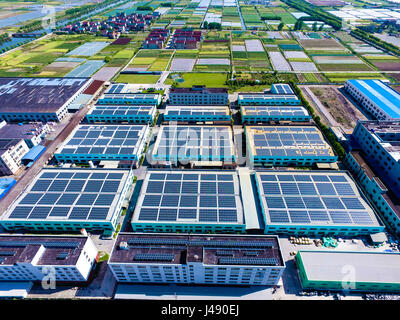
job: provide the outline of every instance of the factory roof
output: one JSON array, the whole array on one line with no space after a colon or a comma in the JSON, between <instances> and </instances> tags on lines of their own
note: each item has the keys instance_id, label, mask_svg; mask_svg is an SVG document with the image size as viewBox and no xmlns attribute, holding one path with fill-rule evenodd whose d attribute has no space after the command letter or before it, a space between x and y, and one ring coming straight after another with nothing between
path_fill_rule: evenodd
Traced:
<instances>
[{"instance_id":1,"label":"factory roof","mask_svg":"<svg viewBox=\"0 0 400 320\"><path fill-rule=\"evenodd\" d=\"M26 236L0 235L0 265L12 265L16 263L33 263L37 265L72 265L76 264L83 248L88 240L88 237L84 236ZM39 251L43 245L44 251L41 255Z\"/></svg>"},{"instance_id":2,"label":"factory roof","mask_svg":"<svg viewBox=\"0 0 400 320\"><path fill-rule=\"evenodd\" d=\"M298 254L301 258L302 263L304 267L308 281L335 281L342 282L344 278L344 270L350 271L350 267L355 277L355 282L380 283L400 283L400 254L396 253L373 252L369 251L360 252L334 251L308 251L300 250Z\"/></svg>"},{"instance_id":3,"label":"factory roof","mask_svg":"<svg viewBox=\"0 0 400 320\"><path fill-rule=\"evenodd\" d=\"M334 227L338 225L352 227L376 227L381 225L373 210L360 193L355 183L345 171L328 172L324 171L258 171L256 175L258 190L265 218L266 224L291 225L330 226Z\"/></svg>"},{"instance_id":4,"label":"factory roof","mask_svg":"<svg viewBox=\"0 0 400 320\"><path fill-rule=\"evenodd\" d=\"M285 266L281 253L278 238L274 236L230 235L199 235L177 234L154 234L128 233L120 233L116 241L110 258L109 263L139 263L172 264L184 264L196 262L201 262L206 265L246 265L269 266Z\"/></svg>"},{"instance_id":5,"label":"factory roof","mask_svg":"<svg viewBox=\"0 0 400 320\"><path fill-rule=\"evenodd\" d=\"M95 220L106 221L110 220L121 201L122 193L129 174L129 170L118 169L54 169L44 169L38 174L7 211L1 217L2 220L15 220L42 221L46 220L59 222L64 221L72 222L73 220L84 221L93 221Z\"/></svg>"},{"instance_id":6,"label":"factory roof","mask_svg":"<svg viewBox=\"0 0 400 320\"><path fill-rule=\"evenodd\" d=\"M55 113L87 83L91 79L85 78L0 78L0 113Z\"/></svg>"},{"instance_id":7,"label":"factory roof","mask_svg":"<svg viewBox=\"0 0 400 320\"><path fill-rule=\"evenodd\" d=\"M347 82L351 84L355 87L365 96L375 104L383 111L392 118L396 119L400 117L400 94L395 90L380 80L371 80L347 80Z\"/></svg>"},{"instance_id":8,"label":"factory roof","mask_svg":"<svg viewBox=\"0 0 400 320\"><path fill-rule=\"evenodd\" d=\"M133 217L132 222L174 223L219 224L244 224L242 202L241 202L239 181L237 173L233 171L207 171L201 170L171 171L151 170L147 174L144 180Z\"/></svg>"},{"instance_id":9,"label":"factory roof","mask_svg":"<svg viewBox=\"0 0 400 320\"><path fill-rule=\"evenodd\" d=\"M314 126L246 126L246 134L248 138L250 151L253 156L264 157L302 157L306 158L315 157L322 157L326 156L331 157L335 156L332 149L325 140L321 132Z\"/></svg>"}]
</instances>

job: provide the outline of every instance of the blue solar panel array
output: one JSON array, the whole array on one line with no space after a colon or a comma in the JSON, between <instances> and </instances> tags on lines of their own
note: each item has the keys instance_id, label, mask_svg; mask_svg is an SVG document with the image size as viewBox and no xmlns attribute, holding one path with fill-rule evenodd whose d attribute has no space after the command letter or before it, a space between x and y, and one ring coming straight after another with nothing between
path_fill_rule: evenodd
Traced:
<instances>
[{"instance_id":1,"label":"blue solar panel array","mask_svg":"<svg viewBox=\"0 0 400 320\"><path fill-rule=\"evenodd\" d=\"M87 114L90 116L102 115L125 116L150 116L153 112L156 106L147 106L131 105L125 106L109 105L111 106L105 105L95 105L92 110Z\"/></svg>"},{"instance_id":2,"label":"blue solar panel array","mask_svg":"<svg viewBox=\"0 0 400 320\"><path fill-rule=\"evenodd\" d=\"M27 189L18 199L15 207L10 213L7 219L15 219L44 220L50 218L54 220L60 219L65 220L103 220L107 218L110 210L114 210L113 205L119 196L126 179L127 173L120 171L114 172L90 170L48 170L44 169L41 174Z\"/></svg>"},{"instance_id":3,"label":"blue solar panel array","mask_svg":"<svg viewBox=\"0 0 400 320\"><path fill-rule=\"evenodd\" d=\"M68 140L63 147L60 154L65 154L86 155L90 154L111 155L133 155L137 154L139 147L143 142L144 137L147 127L146 125L79 125L78 130L74 133L73 137Z\"/></svg>"},{"instance_id":4,"label":"blue solar panel array","mask_svg":"<svg viewBox=\"0 0 400 320\"><path fill-rule=\"evenodd\" d=\"M231 128L226 126L217 127L195 126L163 126L161 129L157 139L156 146L153 153L153 158L161 160L170 160L174 159L181 160L207 161L214 160L222 161L223 160L235 160Z\"/></svg>"},{"instance_id":5,"label":"blue solar panel array","mask_svg":"<svg viewBox=\"0 0 400 320\"><path fill-rule=\"evenodd\" d=\"M319 131L316 127L309 126L305 127L296 126L288 127L261 127L249 126L245 129L247 130L250 142L254 147L254 156L271 157L311 157L334 156L332 150L323 138Z\"/></svg>"},{"instance_id":6,"label":"blue solar panel array","mask_svg":"<svg viewBox=\"0 0 400 320\"><path fill-rule=\"evenodd\" d=\"M235 173L211 173L199 172L193 173L179 171L181 172L149 172L146 177L144 185L142 189L142 195L139 199L138 205L137 220L142 221L156 221L161 222L182 221L180 222L188 221L233 223L239 221L238 215L242 215L242 209L240 203L238 181Z\"/></svg>"},{"instance_id":7,"label":"blue solar panel array","mask_svg":"<svg viewBox=\"0 0 400 320\"><path fill-rule=\"evenodd\" d=\"M316 224L327 223L351 225L351 224L362 225L371 225L375 223L373 211L361 197L353 182L343 173L325 173L293 174L283 173L257 172L257 178L259 189L259 193L265 208L265 213L271 223Z\"/></svg>"}]
</instances>

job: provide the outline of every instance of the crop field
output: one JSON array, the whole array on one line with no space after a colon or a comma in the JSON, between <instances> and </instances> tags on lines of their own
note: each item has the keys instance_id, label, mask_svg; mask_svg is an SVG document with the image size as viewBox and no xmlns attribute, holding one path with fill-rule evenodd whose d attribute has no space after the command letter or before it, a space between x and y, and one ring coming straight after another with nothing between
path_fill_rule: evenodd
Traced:
<instances>
[{"instance_id":1,"label":"crop field","mask_svg":"<svg viewBox=\"0 0 400 320\"><path fill-rule=\"evenodd\" d=\"M83 36L70 36L70 37L54 35L48 38L28 43L22 46L16 50L0 57L0 76L55 76L53 77L63 76L77 66L76 62L81 63L86 60L82 59L70 62L75 62L68 66L64 64L56 64L52 65L56 60L61 59L70 51L83 44L88 37Z\"/></svg>"},{"instance_id":2,"label":"crop field","mask_svg":"<svg viewBox=\"0 0 400 320\"><path fill-rule=\"evenodd\" d=\"M308 39L304 40L298 40L301 46L307 51L337 51L348 52L348 50L337 41L333 39L322 39L318 40L312 39Z\"/></svg>"},{"instance_id":3,"label":"crop field","mask_svg":"<svg viewBox=\"0 0 400 320\"><path fill-rule=\"evenodd\" d=\"M185 81L183 82L177 82L177 87L191 87L194 85L204 85L205 83L210 87L227 87L226 83L225 85L227 75L224 73L199 73L194 72L190 73L182 73L178 75ZM172 78L173 74L170 74L170 78L165 81L166 84L172 84L173 82Z\"/></svg>"},{"instance_id":4,"label":"crop field","mask_svg":"<svg viewBox=\"0 0 400 320\"><path fill-rule=\"evenodd\" d=\"M376 72L370 72L348 73L340 72L342 73L327 72L323 74L330 82L339 83L344 83L346 80L351 79L379 79L386 80L385 76L380 73Z\"/></svg>"},{"instance_id":5,"label":"crop field","mask_svg":"<svg viewBox=\"0 0 400 320\"><path fill-rule=\"evenodd\" d=\"M144 49L146 50L140 50L128 67L139 68L150 71L163 71L167 69L170 60L174 52L173 50L150 50Z\"/></svg>"},{"instance_id":6,"label":"crop field","mask_svg":"<svg viewBox=\"0 0 400 320\"><path fill-rule=\"evenodd\" d=\"M115 80L115 82L121 83L142 84L154 84L158 81L159 77L158 75L152 75L132 74L120 74Z\"/></svg>"}]
</instances>

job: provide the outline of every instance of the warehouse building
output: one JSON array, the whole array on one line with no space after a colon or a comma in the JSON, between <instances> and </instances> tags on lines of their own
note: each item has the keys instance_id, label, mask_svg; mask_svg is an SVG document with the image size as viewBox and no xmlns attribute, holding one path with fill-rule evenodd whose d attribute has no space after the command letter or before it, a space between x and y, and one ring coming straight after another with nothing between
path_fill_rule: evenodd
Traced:
<instances>
[{"instance_id":1,"label":"warehouse building","mask_svg":"<svg viewBox=\"0 0 400 320\"><path fill-rule=\"evenodd\" d=\"M169 104L174 105L183 105L187 106L196 105L228 105L228 90L225 88L208 88L205 86L192 86L192 88L171 88L169 92Z\"/></svg>"},{"instance_id":2,"label":"warehouse building","mask_svg":"<svg viewBox=\"0 0 400 320\"><path fill-rule=\"evenodd\" d=\"M164 115L164 121L171 121L191 123L202 122L217 122L215 123L228 122L230 125L231 117L229 108L225 106L175 106L167 105Z\"/></svg>"},{"instance_id":3,"label":"warehouse building","mask_svg":"<svg viewBox=\"0 0 400 320\"><path fill-rule=\"evenodd\" d=\"M380 120L389 120L400 119L400 94L395 90L380 80L346 80L344 87L346 90L360 105L377 119Z\"/></svg>"},{"instance_id":4,"label":"warehouse building","mask_svg":"<svg viewBox=\"0 0 400 320\"><path fill-rule=\"evenodd\" d=\"M238 93L238 104L241 106L287 106L300 105L301 103L300 99L296 96L293 90L289 84L271 84L271 91L265 91L262 93Z\"/></svg>"},{"instance_id":5,"label":"warehouse building","mask_svg":"<svg viewBox=\"0 0 400 320\"><path fill-rule=\"evenodd\" d=\"M118 169L43 169L0 218L0 225L7 230L11 231L22 230L37 232L78 232L83 228L95 232L102 232L107 235L111 235L116 229L124 201L128 191L132 184L133 172L128 170Z\"/></svg>"},{"instance_id":6,"label":"warehouse building","mask_svg":"<svg viewBox=\"0 0 400 320\"><path fill-rule=\"evenodd\" d=\"M162 100L161 95L157 93L156 94L144 93L104 93L100 98L96 104L105 105L148 105L152 106L154 105L158 106Z\"/></svg>"},{"instance_id":7,"label":"warehouse building","mask_svg":"<svg viewBox=\"0 0 400 320\"><path fill-rule=\"evenodd\" d=\"M152 153L152 161L170 161L176 164L179 162L182 164L187 164L195 161L210 162L214 161L224 163L234 163L236 160L235 149L234 149L232 128L229 126L161 126Z\"/></svg>"},{"instance_id":8,"label":"warehouse building","mask_svg":"<svg viewBox=\"0 0 400 320\"><path fill-rule=\"evenodd\" d=\"M156 234L120 233L116 241L108 263L117 283L163 283L236 286L245 285L257 285L272 286L277 285L285 268L285 263L283 259L278 238L274 236L230 235L220 235Z\"/></svg>"},{"instance_id":9,"label":"warehouse building","mask_svg":"<svg viewBox=\"0 0 400 320\"><path fill-rule=\"evenodd\" d=\"M131 223L133 230L139 232L187 232L206 233L210 232L225 233L244 233L246 228L240 190L239 177L235 171L199 171L195 170L177 171L156 171L148 171L144 180Z\"/></svg>"},{"instance_id":10,"label":"warehouse building","mask_svg":"<svg viewBox=\"0 0 400 320\"><path fill-rule=\"evenodd\" d=\"M150 134L150 129L148 125L78 125L77 127L60 147L55 154L55 158L60 162L77 163L85 163L89 161L98 162L105 160L112 160L117 161L126 160L135 161L137 166Z\"/></svg>"},{"instance_id":11,"label":"warehouse building","mask_svg":"<svg viewBox=\"0 0 400 320\"><path fill-rule=\"evenodd\" d=\"M400 177L400 149L399 145L400 137L400 122L396 121L359 121L351 136L352 143L351 150L346 156L345 163L354 176L359 182L365 192L388 227L397 234L400 234L400 187L399 183Z\"/></svg>"},{"instance_id":12,"label":"warehouse building","mask_svg":"<svg viewBox=\"0 0 400 320\"><path fill-rule=\"evenodd\" d=\"M16 173L21 167L22 163L22 159L25 154L29 152L29 148L23 139L19 138L20 139L2 139L0 135L0 175L12 175Z\"/></svg>"},{"instance_id":13,"label":"warehouse building","mask_svg":"<svg viewBox=\"0 0 400 320\"><path fill-rule=\"evenodd\" d=\"M92 80L87 78L0 78L0 119L8 122L19 121L59 121L67 115L68 111L68 106L73 103L82 92L91 84Z\"/></svg>"},{"instance_id":14,"label":"warehouse building","mask_svg":"<svg viewBox=\"0 0 400 320\"><path fill-rule=\"evenodd\" d=\"M64 283L87 282L95 264L98 252L90 237L84 236L42 236L0 235L0 281L24 281L41 282L45 276L47 280L51 280L52 273L57 284Z\"/></svg>"},{"instance_id":15,"label":"warehouse building","mask_svg":"<svg viewBox=\"0 0 400 320\"><path fill-rule=\"evenodd\" d=\"M400 254L394 253L363 251L350 252L346 251L314 251L300 250L296 256L296 261L299 271L300 278L303 289L317 290L345 291L378 292L400 292Z\"/></svg>"},{"instance_id":16,"label":"warehouse building","mask_svg":"<svg viewBox=\"0 0 400 320\"><path fill-rule=\"evenodd\" d=\"M248 150L248 156L251 164L270 166L311 166L320 163L329 163L336 162L337 158L329 144L325 140L321 132L314 126L245 126L246 143Z\"/></svg>"},{"instance_id":17,"label":"warehouse building","mask_svg":"<svg viewBox=\"0 0 400 320\"><path fill-rule=\"evenodd\" d=\"M107 123L118 123L122 122L133 123L144 123L151 124L154 120L157 112L156 105L142 105L144 106L136 105L123 105L119 106L115 105L95 105L89 111L86 115L87 122L92 123L100 122Z\"/></svg>"},{"instance_id":18,"label":"warehouse building","mask_svg":"<svg viewBox=\"0 0 400 320\"><path fill-rule=\"evenodd\" d=\"M250 123L248 124L256 123L274 121L283 121L302 122L306 122L310 121L311 117L307 110L302 106L251 106L243 105L240 107L242 123Z\"/></svg>"},{"instance_id":19,"label":"warehouse building","mask_svg":"<svg viewBox=\"0 0 400 320\"><path fill-rule=\"evenodd\" d=\"M23 139L29 148L31 148L38 145L42 142L42 138L45 134L50 132L50 128L48 124L36 123L32 122L27 124L12 124L5 121L0 122L0 139Z\"/></svg>"},{"instance_id":20,"label":"warehouse building","mask_svg":"<svg viewBox=\"0 0 400 320\"><path fill-rule=\"evenodd\" d=\"M258 171L256 175L257 190L264 217L265 229L265 234L280 234L313 235L356 236L382 232L385 228L370 206L359 192L355 183L345 171L328 172L324 171Z\"/></svg>"}]
</instances>

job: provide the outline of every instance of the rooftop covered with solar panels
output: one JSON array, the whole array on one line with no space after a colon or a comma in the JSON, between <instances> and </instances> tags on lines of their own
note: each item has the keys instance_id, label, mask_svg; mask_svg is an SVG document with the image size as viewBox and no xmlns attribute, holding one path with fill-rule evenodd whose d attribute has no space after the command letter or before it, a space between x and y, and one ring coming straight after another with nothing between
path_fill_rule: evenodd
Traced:
<instances>
[{"instance_id":1,"label":"rooftop covered with solar panels","mask_svg":"<svg viewBox=\"0 0 400 320\"><path fill-rule=\"evenodd\" d=\"M330 145L325 140L321 132L314 126L246 126L245 129L248 142L248 148L251 157L302 157L306 158L319 157L336 157Z\"/></svg>"},{"instance_id":2,"label":"rooftop covered with solar panels","mask_svg":"<svg viewBox=\"0 0 400 320\"><path fill-rule=\"evenodd\" d=\"M82 88L92 80L88 78L12 78L0 78L0 113L55 113L77 93Z\"/></svg>"},{"instance_id":3,"label":"rooftop covered with solar panels","mask_svg":"<svg viewBox=\"0 0 400 320\"><path fill-rule=\"evenodd\" d=\"M359 191L355 183L346 171L337 171L333 172L321 171L256 171L256 180L259 196L266 224L294 225L345 226L349 227L356 226L382 226L371 207Z\"/></svg>"},{"instance_id":4,"label":"rooftop covered with solar panels","mask_svg":"<svg viewBox=\"0 0 400 320\"><path fill-rule=\"evenodd\" d=\"M233 235L209 235L169 234L119 233L117 238L110 258L109 263L144 263L167 264L183 264L201 262L205 265L249 265L272 266L285 266L282 256L279 242L277 236Z\"/></svg>"},{"instance_id":5,"label":"rooftop covered with solar panels","mask_svg":"<svg viewBox=\"0 0 400 320\"><path fill-rule=\"evenodd\" d=\"M172 223L181 224L185 223L200 224L244 224L243 209L240 192L239 178L236 171L208 171L198 170L174 171L150 170L145 177L132 219L132 223L148 222L161 224L166 223Z\"/></svg>"},{"instance_id":6,"label":"rooftop covered with solar panels","mask_svg":"<svg viewBox=\"0 0 400 320\"><path fill-rule=\"evenodd\" d=\"M100 104L109 103L111 99L112 100L118 101L123 100L128 100L131 102L138 101L138 102L134 104L141 104L145 102L146 100L147 104L152 104L157 105L160 101L160 97L161 97L159 93L132 93L128 92L126 93L104 93L100 98L98 102ZM101 100L105 100L103 99L108 100L105 102Z\"/></svg>"},{"instance_id":7,"label":"rooftop covered with solar panels","mask_svg":"<svg viewBox=\"0 0 400 320\"><path fill-rule=\"evenodd\" d=\"M181 161L218 161L233 162L236 160L232 129L230 126L174 126L161 126L154 147L152 154L153 161L162 160L170 161L174 160Z\"/></svg>"},{"instance_id":8,"label":"rooftop covered with solar panels","mask_svg":"<svg viewBox=\"0 0 400 320\"><path fill-rule=\"evenodd\" d=\"M45 249L43 253L35 264L38 265L75 265L80 257L81 251L85 245L89 237L79 236L38 236L40 235L30 236L0 235L0 266L7 265L13 265L17 263L31 263L37 256L42 245Z\"/></svg>"},{"instance_id":9,"label":"rooftop covered with solar panels","mask_svg":"<svg viewBox=\"0 0 400 320\"><path fill-rule=\"evenodd\" d=\"M156 106L146 105L143 106L139 105L95 105L88 111L87 115L94 116L100 115L101 116L109 115L116 116L138 116L153 115L156 110Z\"/></svg>"},{"instance_id":10,"label":"rooftop covered with solar panels","mask_svg":"<svg viewBox=\"0 0 400 320\"><path fill-rule=\"evenodd\" d=\"M225 116L229 116L230 114L229 108L225 106L185 106L171 105L167 105L165 111L165 115L176 115L184 116L182 115L191 116L197 116L208 115L212 116L214 115Z\"/></svg>"},{"instance_id":11,"label":"rooftop covered with solar panels","mask_svg":"<svg viewBox=\"0 0 400 320\"><path fill-rule=\"evenodd\" d=\"M123 192L128 181L130 174L129 170L117 169L62 169L44 168L33 180L1 217L1 221L27 221L60 222L86 221L90 222L99 221L109 221L120 208L122 201L125 196Z\"/></svg>"},{"instance_id":12,"label":"rooftop covered with solar panels","mask_svg":"<svg viewBox=\"0 0 400 320\"><path fill-rule=\"evenodd\" d=\"M62 145L58 149L55 155L58 160L66 155L78 155L82 157L100 155L98 156L111 157L134 156L139 159L142 146L146 141L149 130L149 125L111 125L79 124L72 132Z\"/></svg>"},{"instance_id":13,"label":"rooftop covered with solar panels","mask_svg":"<svg viewBox=\"0 0 400 320\"><path fill-rule=\"evenodd\" d=\"M296 116L305 117L309 117L308 111L302 106L241 106L241 112L243 116L271 116L269 117L290 116L294 117Z\"/></svg>"}]
</instances>

